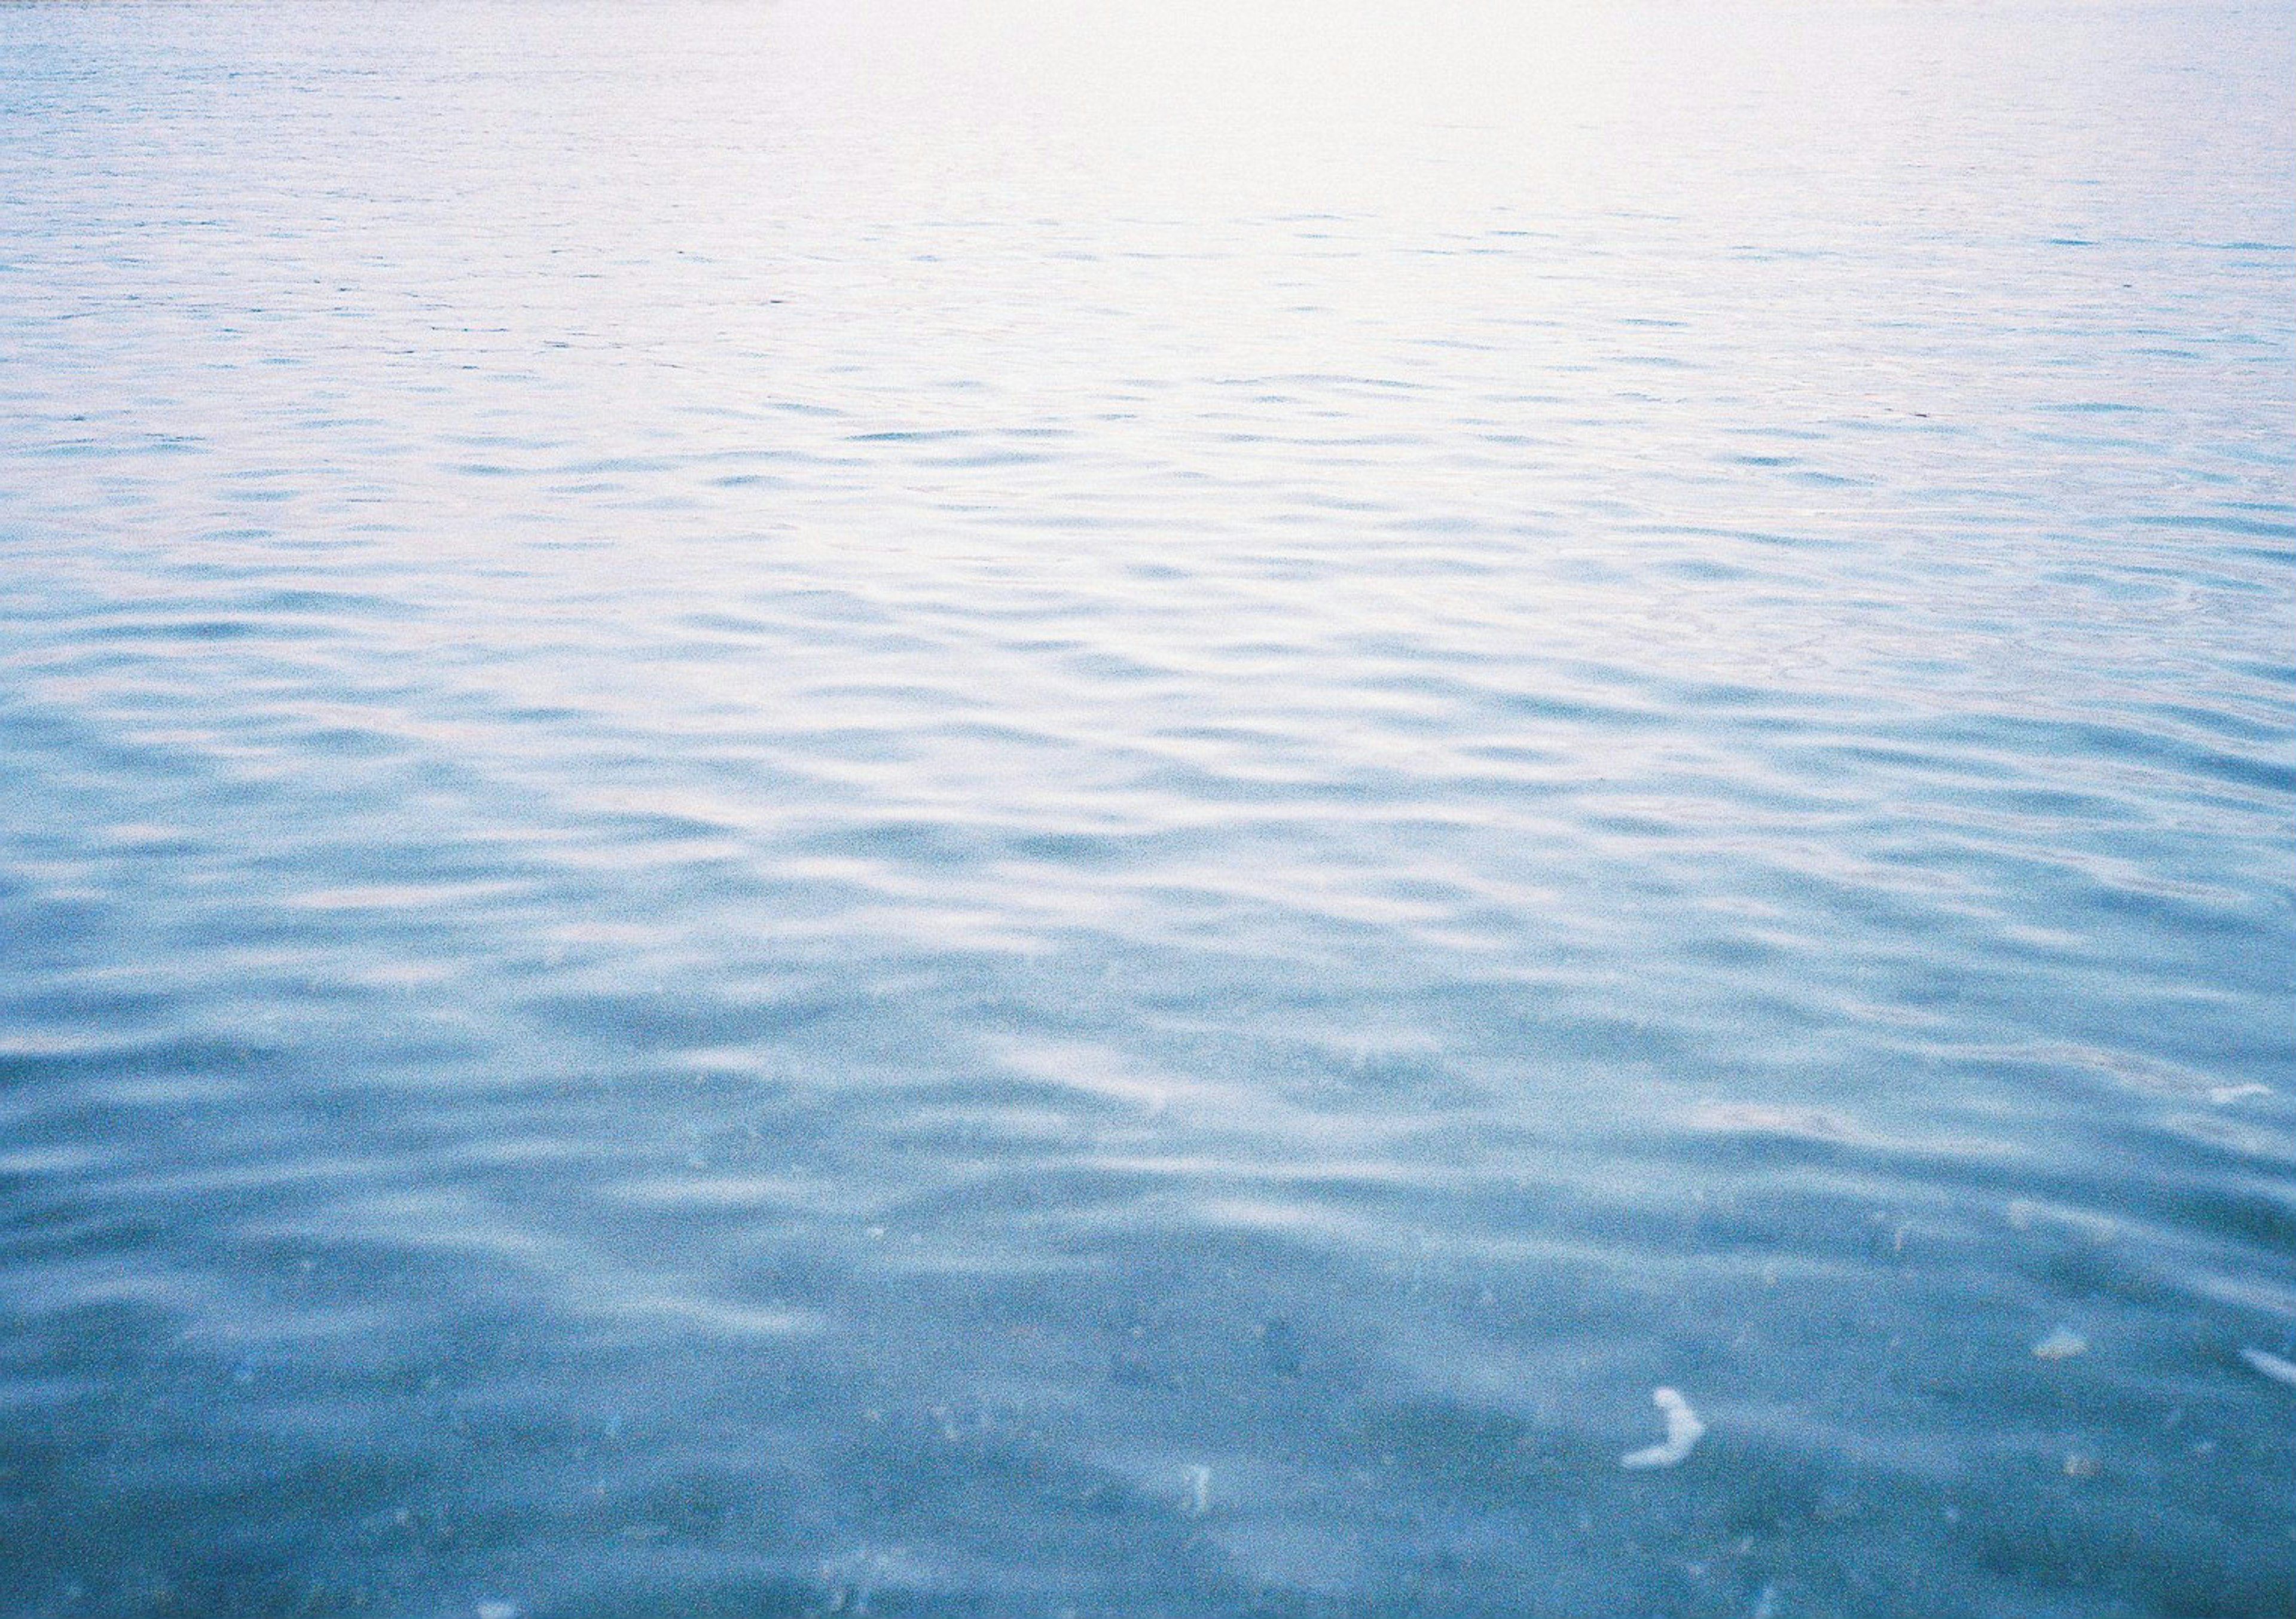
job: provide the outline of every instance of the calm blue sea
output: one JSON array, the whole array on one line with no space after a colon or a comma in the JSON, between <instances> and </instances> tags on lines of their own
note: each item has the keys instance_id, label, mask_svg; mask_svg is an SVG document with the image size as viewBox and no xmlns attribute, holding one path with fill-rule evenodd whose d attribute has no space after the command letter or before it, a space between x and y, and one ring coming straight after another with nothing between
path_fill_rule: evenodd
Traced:
<instances>
[{"instance_id":1,"label":"calm blue sea","mask_svg":"<svg viewBox=\"0 0 2296 1619\"><path fill-rule=\"evenodd\" d=\"M0 4L0 1615L8 1619L2263 1619L2296 1613L2296 9L2267 4L1276 0L413 0L236 4Z\"/></svg>"}]
</instances>

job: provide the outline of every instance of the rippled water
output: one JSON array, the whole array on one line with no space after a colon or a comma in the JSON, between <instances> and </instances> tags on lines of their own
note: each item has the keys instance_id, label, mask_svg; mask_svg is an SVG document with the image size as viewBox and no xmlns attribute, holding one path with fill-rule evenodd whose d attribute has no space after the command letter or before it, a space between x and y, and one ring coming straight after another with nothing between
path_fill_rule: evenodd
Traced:
<instances>
[{"instance_id":1,"label":"rippled water","mask_svg":"<svg viewBox=\"0 0 2296 1619\"><path fill-rule=\"evenodd\" d=\"M2284 5L1341 5L791 3L0 6L0 1611L12 1616L930 1615L2257 1615L2296 1611L2296 19ZM1620 1467L1662 1435L1661 1386L1706 1425L1677 1466Z\"/></svg>"}]
</instances>

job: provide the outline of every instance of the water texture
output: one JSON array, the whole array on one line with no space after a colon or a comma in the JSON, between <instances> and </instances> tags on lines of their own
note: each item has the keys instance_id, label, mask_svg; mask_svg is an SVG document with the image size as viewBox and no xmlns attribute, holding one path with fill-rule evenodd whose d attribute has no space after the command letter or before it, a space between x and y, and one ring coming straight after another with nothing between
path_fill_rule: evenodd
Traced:
<instances>
[{"instance_id":1,"label":"water texture","mask_svg":"<svg viewBox=\"0 0 2296 1619\"><path fill-rule=\"evenodd\" d=\"M2271 1615L2296 1607L2296 17L2283 4L1037 4L1035 1L0 5L0 1615L536 1619L707 1615Z\"/></svg>"}]
</instances>

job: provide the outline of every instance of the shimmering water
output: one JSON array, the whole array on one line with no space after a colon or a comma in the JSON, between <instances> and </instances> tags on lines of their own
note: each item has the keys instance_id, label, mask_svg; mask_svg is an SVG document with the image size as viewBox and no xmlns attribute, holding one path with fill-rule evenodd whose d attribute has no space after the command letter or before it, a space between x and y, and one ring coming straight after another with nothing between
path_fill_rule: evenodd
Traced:
<instances>
[{"instance_id":1,"label":"shimmering water","mask_svg":"<svg viewBox=\"0 0 2296 1619\"><path fill-rule=\"evenodd\" d=\"M0 19L0 1613L487 1619L803 1615L2258 1615L2295 1610L2296 1242L2296 19L2284 5L945 4L6 4ZM1664 1433L1656 1388L1676 1388L1708 1431L1675 1467L1621 1467Z\"/></svg>"}]
</instances>

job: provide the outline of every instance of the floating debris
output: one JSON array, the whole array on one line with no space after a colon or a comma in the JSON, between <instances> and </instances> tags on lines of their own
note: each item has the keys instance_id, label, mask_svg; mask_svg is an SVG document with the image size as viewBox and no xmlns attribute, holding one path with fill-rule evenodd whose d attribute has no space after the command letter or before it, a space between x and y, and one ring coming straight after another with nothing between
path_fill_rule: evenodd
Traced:
<instances>
[{"instance_id":1,"label":"floating debris","mask_svg":"<svg viewBox=\"0 0 2296 1619\"><path fill-rule=\"evenodd\" d=\"M2069 1479L2086 1480L2096 1476L2101 1469L2101 1462L2095 1456L2083 1452L2076 1452L2067 1456L2063 1464L2064 1474Z\"/></svg>"},{"instance_id":2,"label":"floating debris","mask_svg":"<svg viewBox=\"0 0 2296 1619\"><path fill-rule=\"evenodd\" d=\"M486 1600L477 1604L474 1611L476 1619L520 1619L523 1610L514 1602L497 1600Z\"/></svg>"},{"instance_id":3,"label":"floating debris","mask_svg":"<svg viewBox=\"0 0 2296 1619\"><path fill-rule=\"evenodd\" d=\"M1661 1386L1653 1390L1652 1402L1665 1414L1666 1437L1664 1441L1622 1456L1620 1466L1629 1470L1674 1467L1685 1460L1707 1431L1706 1426L1698 1417L1683 1396L1673 1388Z\"/></svg>"},{"instance_id":4,"label":"floating debris","mask_svg":"<svg viewBox=\"0 0 2296 1619\"><path fill-rule=\"evenodd\" d=\"M2046 1361L2056 1361L2074 1357L2087 1353L2090 1346L2087 1338L2066 1327L2059 1327L2033 1346L2032 1353L2035 1357Z\"/></svg>"},{"instance_id":5,"label":"floating debris","mask_svg":"<svg viewBox=\"0 0 2296 1619\"><path fill-rule=\"evenodd\" d=\"M2259 1349L2243 1347L2240 1351L2241 1357L2254 1370L2267 1378L2296 1387L2296 1362Z\"/></svg>"},{"instance_id":6,"label":"floating debris","mask_svg":"<svg viewBox=\"0 0 2296 1619\"><path fill-rule=\"evenodd\" d=\"M1208 1465L1195 1464L1186 1467L1185 1473L1185 1486L1181 1509L1186 1516L1200 1517L1209 1512L1211 1505L1211 1469Z\"/></svg>"}]
</instances>

